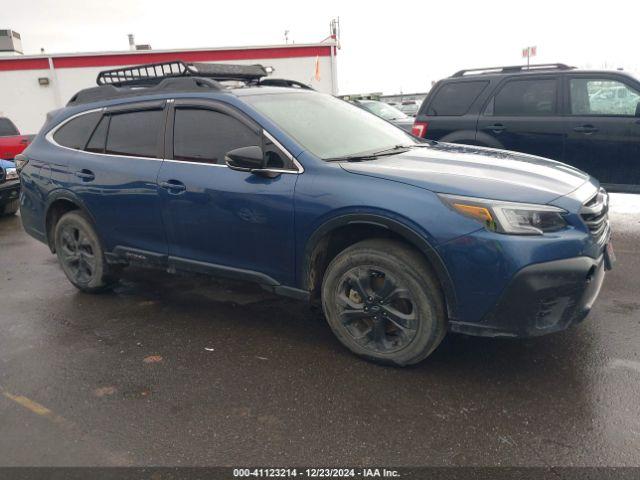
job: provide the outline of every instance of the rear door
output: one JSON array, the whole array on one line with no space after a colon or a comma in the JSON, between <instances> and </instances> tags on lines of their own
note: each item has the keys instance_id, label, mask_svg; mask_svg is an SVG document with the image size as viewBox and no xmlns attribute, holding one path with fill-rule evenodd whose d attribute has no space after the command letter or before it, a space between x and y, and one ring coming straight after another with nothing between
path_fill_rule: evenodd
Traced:
<instances>
[{"instance_id":1,"label":"rear door","mask_svg":"<svg viewBox=\"0 0 640 480\"><path fill-rule=\"evenodd\" d=\"M132 249L166 256L167 247L158 194L157 177L162 162L164 125L165 119L164 100L126 105L94 112L84 116L87 122L81 122L82 117L73 119L53 134L54 141L76 151L68 154L68 161L70 189L79 196L89 210L95 221L97 229L106 249L124 248L123 254Z\"/></svg>"},{"instance_id":2,"label":"rear door","mask_svg":"<svg viewBox=\"0 0 640 480\"><path fill-rule=\"evenodd\" d=\"M565 127L559 114L560 96L560 83L557 76L527 76L523 78L511 77L501 82L494 94L488 101L478 121L477 140L482 143L506 149L549 158L562 161L564 154Z\"/></svg>"},{"instance_id":3,"label":"rear door","mask_svg":"<svg viewBox=\"0 0 640 480\"><path fill-rule=\"evenodd\" d=\"M611 188L619 190L640 190L640 117L636 116L640 99L640 87L631 80L617 75L599 74L573 74L566 77L567 108L566 127L567 140L565 161L589 173Z\"/></svg>"},{"instance_id":4,"label":"rear door","mask_svg":"<svg viewBox=\"0 0 640 480\"><path fill-rule=\"evenodd\" d=\"M161 190L162 208L170 244L169 248L170 262L178 267L195 269L269 283L268 279L255 278L259 273L284 283L292 283L294 253L293 214L293 197L298 171L289 157L250 119L230 106L212 101L176 100L167 125L167 157L162 166L158 180ZM282 169L283 173L273 178L268 178L230 169L225 164L225 153L233 149L256 145L263 146L270 167Z\"/></svg>"},{"instance_id":5,"label":"rear door","mask_svg":"<svg viewBox=\"0 0 640 480\"><path fill-rule=\"evenodd\" d=\"M450 142L469 143L474 143L476 134L477 114L477 108L473 109L471 107L486 89L489 84L489 80L462 80L458 81L444 81L437 85L433 94L429 95L425 100L416 118L416 123L420 122L425 127L425 138Z\"/></svg>"}]
</instances>

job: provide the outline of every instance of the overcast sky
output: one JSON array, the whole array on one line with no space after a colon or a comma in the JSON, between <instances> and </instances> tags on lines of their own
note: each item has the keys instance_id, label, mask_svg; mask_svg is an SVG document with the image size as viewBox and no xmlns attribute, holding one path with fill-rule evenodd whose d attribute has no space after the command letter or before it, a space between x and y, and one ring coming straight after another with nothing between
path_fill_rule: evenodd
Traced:
<instances>
[{"instance_id":1,"label":"overcast sky","mask_svg":"<svg viewBox=\"0 0 640 480\"><path fill-rule=\"evenodd\" d=\"M1 28L11 28L21 33L25 54L38 54L41 47L50 53L114 50L127 50L127 33L135 33L137 43L149 43L155 49L217 47L284 43L284 30L290 30L289 38L297 43L319 42L329 34L329 19L339 16L342 29L342 48L338 54L338 76L340 93L382 91L386 93L426 91L433 81L465 68L522 63L521 52L528 44L537 46L538 55L534 62L563 62L583 67L602 68L625 68L636 73L640 72L639 36L640 2L614 0L496 1L402 2L308 1L248 0L223 2L186 0L166 2L158 0L2 0Z\"/></svg>"}]
</instances>

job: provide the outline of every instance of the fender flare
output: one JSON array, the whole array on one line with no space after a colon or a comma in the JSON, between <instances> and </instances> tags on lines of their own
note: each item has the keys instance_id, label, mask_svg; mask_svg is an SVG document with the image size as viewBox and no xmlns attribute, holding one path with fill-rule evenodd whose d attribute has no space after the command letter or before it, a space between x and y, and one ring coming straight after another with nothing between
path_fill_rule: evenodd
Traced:
<instances>
[{"instance_id":1,"label":"fender flare","mask_svg":"<svg viewBox=\"0 0 640 480\"><path fill-rule=\"evenodd\" d=\"M332 231L343 226L357 224L371 225L387 229L400 236L424 254L433 269L442 288L449 319L456 319L457 304L455 291L451 277L441 257L429 241L410 227L398 220L374 213L351 213L329 219L319 226L307 240L302 261L301 272L301 282L303 290L310 291L311 287L309 283L311 262L314 251L324 237Z\"/></svg>"},{"instance_id":2,"label":"fender flare","mask_svg":"<svg viewBox=\"0 0 640 480\"><path fill-rule=\"evenodd\" d=\"M93 225L96 225L95 219L80 197L71 191L66 189L56 189L47 196L44 209L45 227L45 239L48 245L52 248L51 239L49 239L49 234L46 222L52 204L59 200L65 200L70 202L77 206L79 210L83 211L90 218Z\"/></svg>"}]
</instances>

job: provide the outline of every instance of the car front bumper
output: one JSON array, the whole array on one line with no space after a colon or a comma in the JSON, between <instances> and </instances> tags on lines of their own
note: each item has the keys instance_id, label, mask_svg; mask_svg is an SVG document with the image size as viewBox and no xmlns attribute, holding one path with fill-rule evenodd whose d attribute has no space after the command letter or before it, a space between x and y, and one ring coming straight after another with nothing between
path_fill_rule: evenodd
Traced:
<instances>
[{"instance_id":1,"label":"car front bumper","mask_svg":"<svg viewBox=\"0 0 640 480\"><path fill-rule=\"evenodd\" d=\"M596 259L589 257L578 257L529 265L518 272L513 278L496 304L484 317L481 322L471 323L452 321L450 325L450 331L467 334L483 336L532 337L563 330L583 320L590 311L600 291L605 275L605 261L603 255Z\"/></svg>"},{"instance_id":2,"label":"car front bumper","mask_svg":"<svg viewBox=\"0 0 640 480\"><path fill-rule=\"evenodd\" d=\"M19 198L20 188L20 180L14 180L12 181L8 181L0 184L0 205L4 205Z\"/></svg>"}]
</instances>

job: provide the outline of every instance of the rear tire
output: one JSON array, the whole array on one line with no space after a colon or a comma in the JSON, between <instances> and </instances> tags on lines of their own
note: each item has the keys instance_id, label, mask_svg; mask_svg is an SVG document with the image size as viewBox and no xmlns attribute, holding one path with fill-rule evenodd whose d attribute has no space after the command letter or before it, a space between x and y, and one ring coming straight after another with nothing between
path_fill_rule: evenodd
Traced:
<instances>
[{"instance_id":1,"label":"rear tire","mask_svg":"<svg viewBox=\"0 0 640 480\"><path fill-rule=\"evenodd\" d=\"M99 238L88 217L80 211L74 210L63 215L56 224L54 232L54 239L57 256L64 272L71 283L81 291L89 293L97 293L109 289L117 280L116 271L106 262Z\"/></svg>"},{"instance_id":2,"label":"rear tire","mask_svg":"<svg viewBox=\"0 0 640 480\"><path fill-rule=\"evenodd\" d=\"M19 199L16 199L9 202L0 208L0 216L10 216L16 214L19 209Z\"/></svg>"},{"instance_id":3,"label":"rear tire","mask_svg":"<svg viewBox=\"0 0 640 480\"><path fill-rule=\"evenodd\" d=\"M373 239L359 242L344 250L334 258L327 268L322 284L322 304L328 322L337 338L354 353L366 359L379 363L402 366L418 363L434 351L446 334L447 325L443 297L439 284L426 260L417 252L401 242L383 239Z\"/></svg>"}]
</instances>

